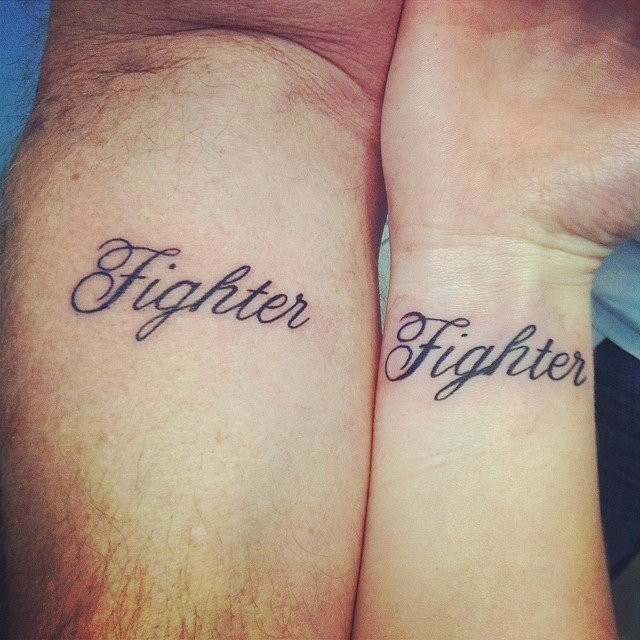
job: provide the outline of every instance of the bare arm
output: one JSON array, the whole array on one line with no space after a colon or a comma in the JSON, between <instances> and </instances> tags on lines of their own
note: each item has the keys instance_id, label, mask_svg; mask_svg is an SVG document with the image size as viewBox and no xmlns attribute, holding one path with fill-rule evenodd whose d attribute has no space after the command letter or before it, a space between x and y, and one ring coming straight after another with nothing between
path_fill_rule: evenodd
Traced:
<instances>
[{"instance_id":1,"label":"bare arm","mask_svg":"<svg viewBox=\"0 0 640 640\"><path fill-rule=\"evenodd\" d=\"M291 19L291 3L270 2L234 16L233 3L214 3L203 18L202 3L183 3L166 18L165 3L136 4L135 14L122 3L55 3L37 104L11 173L6 206L11 219L5 291L3 486L13 638L274 637L347 637L350 627L364 511L377 337L374 262L379 190L376 138L379 98L393 31L393 18L358 2L331 15L337 44L325 33L312 48L302 14L291 24L261 24L260 13ZM378 59L364 74L340 42L340 20L365 25L389 18Z\"/></svg>"},{"instance_id":2,"label":"bare arm","mask_svg":"<svg viewBox=\"0 0 640 640\"><path fill-rule=\"evenodd\" d=\"M612 246L638 223L639 74L637 10L622 2L426 2L406 2L389 78L383 118L383 160L390 205L393 264L377 398L371 493L356 625L356 638L612 639L614 634L599 519L594 436L589 292L593 272Z\"/></svg>"}]
</instances>

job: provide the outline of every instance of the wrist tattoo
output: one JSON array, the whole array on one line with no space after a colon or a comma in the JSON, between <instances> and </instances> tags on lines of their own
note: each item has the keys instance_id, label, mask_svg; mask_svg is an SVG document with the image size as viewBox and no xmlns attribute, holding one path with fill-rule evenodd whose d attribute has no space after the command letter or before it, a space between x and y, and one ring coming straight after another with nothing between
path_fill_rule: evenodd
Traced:
<instances>
[{"instance_id":1,"label":"wrist tattoo","mask_svg":"<svg viewBox=\"0 0 640 640\"><path fill-rule=\"evenodd\" d=\"M418 312L410 312L403 316L396 336L399 344L392 348L385 361L385 373L388 380L397 381L410 377L424 364L431 365L430 378L438 378L444 375L447 382L435 394L434 399L440 401L451 397L473 378L501 373L511 376L526 376L533 381L545 378L554 381L570 379L575 387L585 384L587 378L584 372L586 363L579 351L575 351L572 356L566 352L553 350L554 340L550 338L537 349L530 341L537 332L537 325L529 324L521 330L503 347L496 345L480 345L469 347L461 345L470 335L465 331L472 325L469 320L461 317L450 320L428 317ZM451 344L455 330L459 344Z\"/></svg>"},{"instance_id":2,"label":"wrist tattoo","mask_svg":"<svg viewBox=\"0 0 640 640\"><path fill-rule=\"evenodd\" d=\"M271 294L268 290L272 283L269 279L253 289L245 285L246 278L252 270L250 265L242 265L232 270L205 290L202 282L186 279L182 279L168 283L160 277L163 270L174 270L177 265L172 259L180 254L181 250L177 248L156 249L135 245L123 238L113 238L100 245L99 249L101 253L96 263L96 269L80 279L73 289L70 300L72 308L79 313L90 314L107 310L129 293L132 311L155 314L144 322L135 334L136 340L141 341L147 338L175 314L181 312L196 312L205 306L214 315L231 314L239 321L255 318L260 324L269 324L282 320L290 330L296 329L307 323L310 318L304 315L308 304L301 292L293 297L281 293Z\"/></svg>"}]
</instances>

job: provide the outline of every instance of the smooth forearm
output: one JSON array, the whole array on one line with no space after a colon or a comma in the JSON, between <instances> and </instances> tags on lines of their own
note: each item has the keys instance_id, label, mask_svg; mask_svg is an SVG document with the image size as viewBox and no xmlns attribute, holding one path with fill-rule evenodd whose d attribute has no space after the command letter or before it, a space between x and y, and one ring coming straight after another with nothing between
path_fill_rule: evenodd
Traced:
<instances>
[{"instance_id":1,"label":"smooth forearm","mask_svg":"<svg viewBox=\"0 0 640 640\"><path fill-rule=\"evenodd\" d=\"M588 274L583 261L550 249L504 239L450 237L446 244L425 233L421 248L401 249L395 254L377 397L372 483L357 627L362 638L378 634L388 637L543 638L613 638L598 510L594 435ZM374 614L381 610L380 593L386 598L384 622Z\"/></svg>"}]
</instances>

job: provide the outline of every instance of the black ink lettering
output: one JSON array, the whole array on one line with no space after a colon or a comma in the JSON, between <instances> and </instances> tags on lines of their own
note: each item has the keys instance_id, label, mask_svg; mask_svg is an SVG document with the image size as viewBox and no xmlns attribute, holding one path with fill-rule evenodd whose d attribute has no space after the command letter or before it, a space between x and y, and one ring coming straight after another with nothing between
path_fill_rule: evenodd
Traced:
<instances>
[{"instance_id":1,"label":"black ink lettering","mask_svg":"<svg viewBox=\"0 0 640 640\"><path fill-rule=\"evenodd\" d=\"M302 314L306 310L308 303L304 299L303 294L296 294L296 301L293 306L289 309L290 312L299 307L287 322L287 326L292 329L298 328L302 326L308 322L310 318L308 317L296 323L295 322L296 318Z\"/></svg>"},{"instance_id":2,"label":"black ink lettering","mask_svg":"<svg viewBox=\"0 0 640 640\"><path fill-rule=\"evenodd\" d=\"M385 369L387 377L391 380L399 380L407 378L415 372L425 360L430 352L442 348L436 342L446 330L452 327L466 328L470 325L469 321L463 318L459 318L449 321L436 318L428 318L416 312L405 315L401 320L408 320L399 330L397 334L398 340L403 343L390 352L385 362ZM414 352L413 348L405 344L422 336L426 327L432 322L443 324L426 343L418 346L419 353L411 363ZM405 352L406 358L400 368L400 372L395 378L390 372L390 361L394 353ZM418 330L413 337L405 331L414 325L418 324ZM432 377L438 374L432 370Z\"/></svg>"},{"instance_id":3,"label":"black ink lettering","mask_svg":"<svg viewBox=\"0 0 640 640\"><path fill-rule=\"evenodd\" d=\"M132 304L132 308L136 311L140 310L146 307L154 304L155 299L152 299L146 302L143 302L144 298L151 292L160 281L160 279L156 278L149 283Z\"/></svg>"},{"instance_id":4,"label":"black ink lettering","mask_svg":"<svg viewBox=\"0 0 640 640\"><path fill-rule=\"evenodd\" d=\"M157 311L161 311L161 313L153 317L142 325L135 336L138 341L142 341L150 335L156 330L173 315L178 312L189 308L190 304L183 304L201 285L201 283L187 280L183 280L175 283L163 291L159 296L154 299L153 304ZM168 306L161 304L175 292L186 288L187 290L179 298L176 302Z\"/></svg>"},{"instance_id":5,"label":"black ink lettering","mask_svg":"<svg viewBox=\"0 0 640 640\"><path fill-rule=\"evenodd\" d=\"M431 318L414 311L403 315L396 335L397 343L387 354L384 369L388 381L398 381L408 378L426 363L430 362L430 376L433 380L447 375L452 378L434 394L434 400L441 401L449 398L474 378L491 376L501 371L506 375L512 377L527 375L528 379L535 381L544 378L554 382L559 382L571 376L574 386L580 386L588 380L584 372L586 364L579 351L574 352L573 361L567 352L553 350L554 340L549 337L541 348L531 344L539 329L535 324L526 325L500 351L497 345L480 345L469 348L461 355L457 355L458 347L455 343L451 344L454 328L464 329L472 325L468 319L460 317L453 320ZM467 338L469 333L458 333L459 338ZM430 356L435 351L441 351L437 358ZM432 334L424 341L426 332ZM446 337L449 344L442 344ZM431 329L435 323L438 329Z\"/></svg>"},{"instance_id":6,"label":"black ink lettering","mask_svg":"<svg viewBox=\"0 0 640 640\"><path fill-rule=\"evenodd\" d=\"M251 266L245 265L230 273L217 283L204 297L195 304L199 306L208 297L219 291L227 291L226 295L222 296L212 307L211 312L215 314L223 314L233 310L233 306L226 309L220 309L221 305L238 293L238 287L234 283L238 282L244 278L251 270Z\"/></svg>"},{"instance_id":7,"label":"black ink lettering","mask_svg":"<svg viewBox=\"0 0 640 640\"><path fill-rule=\"evenodd\" d=\"M576 370L574 378L574 385L579 386L583 385L587 380L586 374L581 377L586 363L582 357L580 351L576 351L574 354L574 365Z\"/></svg>"},{"instance_id":8,"label":"black ink lettering","mask_svg":"<svg viewBox=\"0 0 640 640\"><path fill-rule=\"evenodd\" d=\"M103 243L99 249L111 246L97 261L98 271L89 274L81 279L72 291L71 302L73 309L81 313L95 313L107 309L123 296L135 281L146 278L141 274L152 262L161 257L178 255L181 251L176 248L156 250L140 246L134 246L126 240L118 238ZM95 306L89 306L82 304L79 300L87 289L92 289L92 283L96 284L99 281L105 282L105 278L108 285L105 291L94 299ZM119 275L124 281L113 291L116 282L111 273L127 264L136 255L141 253L145 257L131 273ZM115 255L115 262L111 262ZM118 259L119 253L123 256Z\"/></svg>"},{"instance_id":9,"label":"black ink lettering","mask_svg":"<svg viewBox=\"0 0 640 640\"><path fill-rule=\"evenodd\" d=\"M144 246L135 245L123 238L112 238L98 247L100 254L96 262L96 269L80 279L72 290L70 300L72 308L78 313L89 314L108 310L133 292L131 310L145 314L151 308L159 312L146 320L134 335L139 342L145 340L177 313L184 311L197 312L206 302L211 301L210 312L215 315L231 314L240 322L254 317L259 324L272 324L289 315L286 325L289 329L297 329L308 322L309 317L300 318L309 306L302 293L296 294L294 303L290 303L291 297L282 293L271 294L269 289L273 283L270 279L255 287L240 288L253 270L251 266L245 265L235 268L199 296L202 282L185 279L166 284L158 273L157 264L165 258L178 256L181 250L174 247L159 250ZM164 269L175 270L177 263L164 264Z\"/></svg>"},{"instance_id":10,"label":"black ink lettering","mask_svg":"<svg viewBox=\"0 0 640 640\"><path fill-rule=\"evenodd\" d=\"M538 379L546 374L547 369L543 369L542 371L538 373L537 370L542 363L544 359L547 355L551 354L551 348L554 343L553 339L548 339L545 345L541 348L536 350L540 353L539 354L530 368L529 377L533 380Z\"/></svg>"},{"instance_id":11,"label":"black ink lettering","mask_svg":"<svg viewBox=\"0 0 640 640\"><path fill-rule=\"evenodd\" d=\"M272 309L279 309L287 304L288 298L285 294L278 294L267 300L259 309L257 315L258 320L263 323L270 323L282 317L282 313L274 315L271 319L264 316L263 312Z\"/></svg>"},{"instance_id":12,"label":"black ink lettering","mask_svg":"<svg viewBox=\"0 0 640 640\"><path fill-rule=\"evenodd\" d=\"M270 281L266 281L257 288L248 290L250 294L244 301L238 304L237 309L236 316L238 320L245 320L255 316L258 314L261 308L256 309L246 315L241 315L242 312L255 300L262 295L268 295L268 288L273 283Z\"/></svg>"},{"instance_id":13,"label":"black ink lettering","mask_svg":"<svg viewBox=\"0 0 640 640\"><path fill-rule=\"evenodd\" d=\"M563 373L558 375L554 373L554 369L561 369L566 367L570 360L569 354L563 352L557 354L553 357L551 362L548 368L548 375L551 379L555 381L559 381L567 377L571 372L571 368Z\"/></svg>"}]
</instances>

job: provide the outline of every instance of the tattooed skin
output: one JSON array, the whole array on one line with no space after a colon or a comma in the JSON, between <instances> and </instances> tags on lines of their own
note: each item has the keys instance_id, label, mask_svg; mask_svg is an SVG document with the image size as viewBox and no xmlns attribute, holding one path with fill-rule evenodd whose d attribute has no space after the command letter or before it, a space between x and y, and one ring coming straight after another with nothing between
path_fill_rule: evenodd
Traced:
<instances>
[{"instance_id":1,"label":"tattooed skin","mask_svg":"<svg viewBox=\"0 0 640 640\"><path fill-rule=\"evenodd\" d=\"M466 330L471 326L471 321L461 317L450 320L428 317L418 312L410 312L403 316L396 336L398 343L389 353L385 362L385 373L388 380L397 381L410 377L421 367L431 365L430 378L444 377L449 381L436 392L434 399L440 401L450 398L472 379L481 376L490 376L501 372L509 376L526 376L533 381L545 378L554 381L570 379L574 386L582 386L587 379L584 373L585 361L578 350L571 355L565 351L553 351L554 340L549 338L537 349L531 342L538 330L536 325L530 324L523 328L503 347L493 345L461 346L469 336ZM459 344L448 344L455 340Z\"/></svg>"},{"instance_id":2,"label":"tattooed skin","mask_svg":"<svg viewBox=\"0 0 640 640\"><path fill-rule=\"evenodd\" d=\"M174 270L177 264L172 260L182 252L177 248L156 249L134 245L124 238L113 238L100 245L101 254L97 261L95 270L81 278L72 291L71 306L77 313L90 314L107 310L119 301L129 300L133 311L153 314L135 333L136 340L141 341L146 339L175 314L181 312L196 312L205 307L213 315L231 314L241 321L253 318L263 325L281 321L290 329L296 329L307 323L310 317L304 317L308 304L301 293L291 297L281 293L271 294L268 289L273 283L268 279L255 288L246 287L245 281L252 269L248 264L235 268L205 290L202 282L182 279L168 284L160 277L164 270Z\"/></svg>"}]
</instances>

